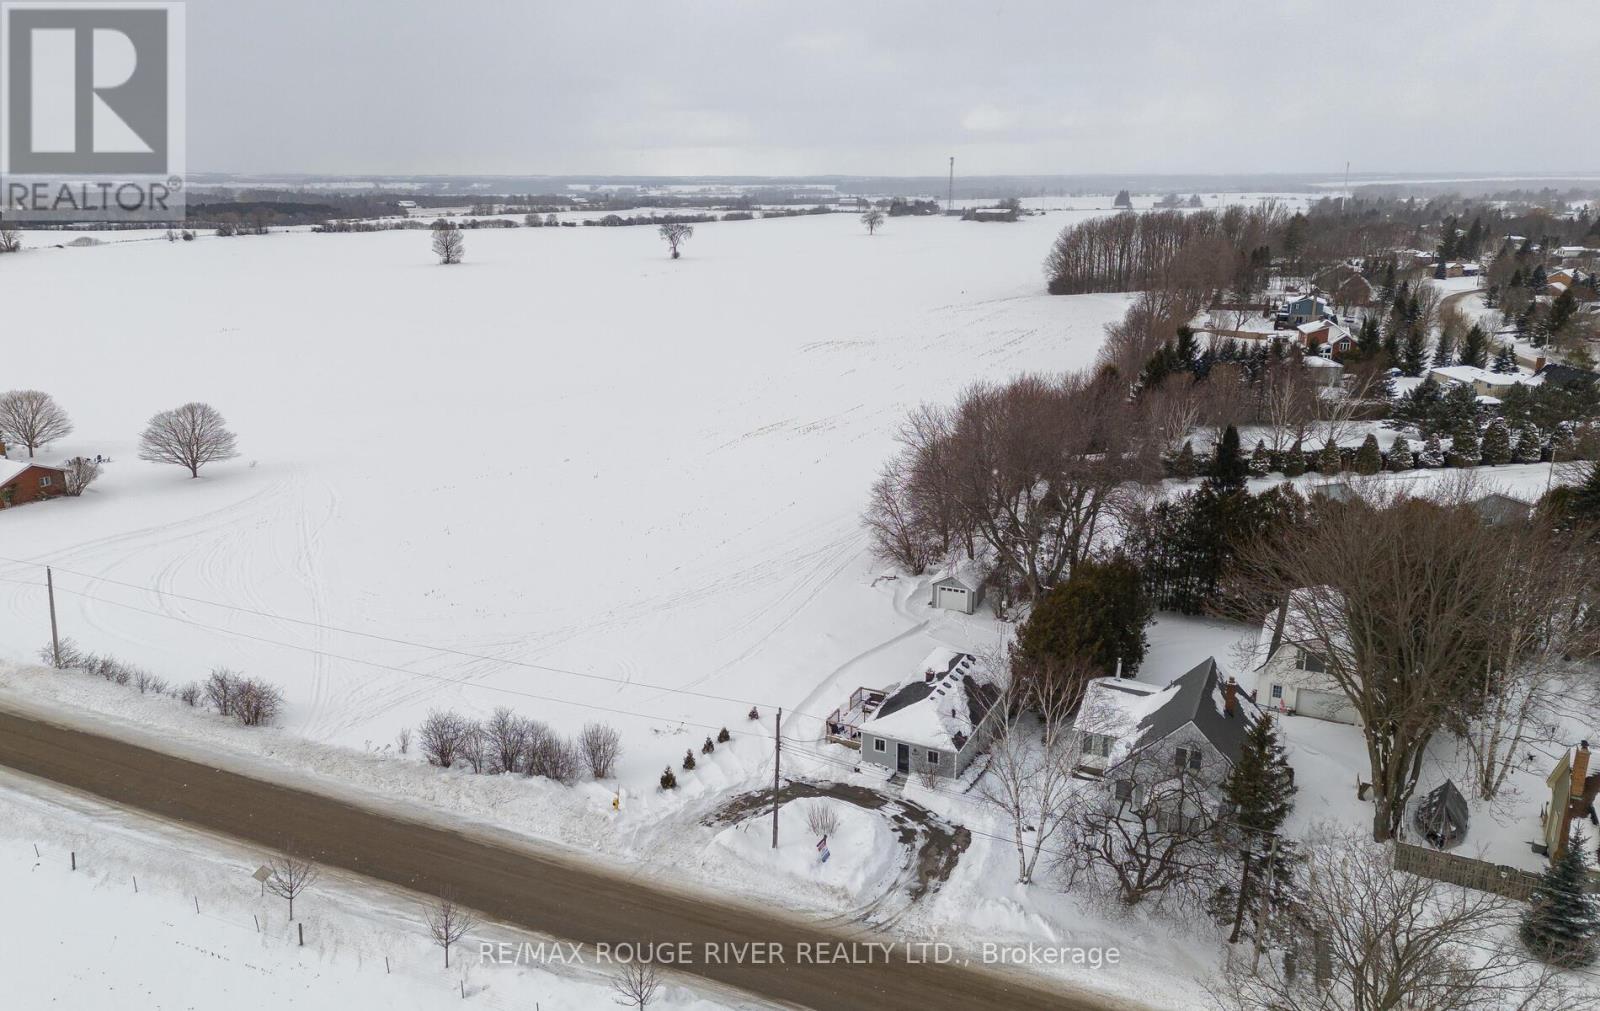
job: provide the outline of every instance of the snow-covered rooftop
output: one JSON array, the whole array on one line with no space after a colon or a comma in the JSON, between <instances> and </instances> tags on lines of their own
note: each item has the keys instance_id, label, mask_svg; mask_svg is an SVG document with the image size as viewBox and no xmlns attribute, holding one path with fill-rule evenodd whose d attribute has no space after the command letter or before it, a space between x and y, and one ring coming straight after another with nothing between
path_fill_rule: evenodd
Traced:
<instances>
[{"instance_id":1,"label":"snow-covered rooftop","mask_svg":"<svg viewBox=\"0 0 1600 1011\"><path fill-rule=\"evenodd\" d=\"M964 744L998 698L998 689L973 655L942 647L929 654L912 679L891 690L884 702L862 728L863 732L938 750L957 751Z\"/></svg>"}]
</instances>

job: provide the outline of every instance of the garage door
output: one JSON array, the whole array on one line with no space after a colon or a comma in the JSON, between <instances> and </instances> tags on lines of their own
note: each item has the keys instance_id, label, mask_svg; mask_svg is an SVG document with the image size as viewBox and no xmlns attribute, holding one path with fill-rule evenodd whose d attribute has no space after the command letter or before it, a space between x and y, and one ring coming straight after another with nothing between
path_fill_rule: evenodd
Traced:
<instances>
[{"instance_id":1,"label":"garage door","mask_svg":"<svg viewBox=\"0 0 1600 1011\"><path fill-rule=\"evenodd\" d=\"M941 608L959 610L965 612L969 612L968 601L968 590L956 587L939 587L940 596L939 600Z\"/></svg>"},{"instance_id":2,"label":"garage door","mask_svg":"<svg viewBox=\"0 0 1600 1011\"><path fill-rule=\"evenodd\" d=\"M1303 688L1297 693L1296 704L1296 712L1300 715L1343 723L1353 723L1352 710L1346 697L1341 693L1308 690Z\"/></svg>"}]
</instances>

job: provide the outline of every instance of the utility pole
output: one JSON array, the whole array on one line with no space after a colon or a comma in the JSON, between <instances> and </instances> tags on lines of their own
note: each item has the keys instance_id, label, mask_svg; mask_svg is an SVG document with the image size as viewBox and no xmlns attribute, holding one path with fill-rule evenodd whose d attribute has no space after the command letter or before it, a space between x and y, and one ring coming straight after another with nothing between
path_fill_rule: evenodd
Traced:
<instances>
[{"instance_id":1,"label":"utility pole","mask_svg":"<svg viewBox=\"0 0 1600 1011\"><path fill-rule=\"evenodd\" d=\"M954 157L950 155L949 162L949 177L946 212L948 213L953 210L953 175Z\"/></svg>"},{"instance_id":2,"label":"utility pole","mask_svg":"<svg viewBox=\"0 0 1600 1011\"><path fill-rule=\"evenodd\" d=\"M774 780L772 818L772 847L774 851L778 846L779 829L778 824L779 800L779 783L781 756L781 715L782 711L780 706L775 715L774 730Z\"/></svg>"},{"instance_id":3,"label":"utility pole","mask_svg":"<svg viewBox=\"0 0 1600 1011\"><path fill-rule=\"evenodd\" d=\"M51 568L47 566L47 592L49 604L51 630L54 665L58 670L61 666L61 658L53 586L53 574Z\"/></svg>"},{"instance_id":4,"label":"utility pole","mask_svg":"<svg viewBox=\"0 0 1600 1011\"><path fill-rule=\"evenodd\" d=\"M1347 161L1345 168L1344 181L1344 191L1341 197L1341 214L1343 214L1346 208L1346 204L1349 194L1349 169L1350 163Z\"/></svg>"}]
</instances>

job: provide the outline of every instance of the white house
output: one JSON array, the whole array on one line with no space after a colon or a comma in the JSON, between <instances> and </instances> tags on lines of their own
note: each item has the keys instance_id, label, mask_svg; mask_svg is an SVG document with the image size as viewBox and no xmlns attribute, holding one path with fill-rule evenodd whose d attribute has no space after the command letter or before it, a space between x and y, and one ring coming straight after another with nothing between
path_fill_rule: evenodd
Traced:
<instances>
[{"instance_id":1,"label":"white house","mask_svg":"<svg viewBox=\"0 0 1600 1011\"><path fill-rule=\"evenodd\" d=\"M1530 384L1537 385L1542 381L1533 376L1516 373L1504 374L1469 365L1455 365L1432 368L1429 374L1436 382L1446 386L1453 385L1470 386L1478 396L1501 397L1514 386Z\"/></svg>"},{"instance_id":2,"label":"white house","mask_svg":"<svg viewBox=\"0 0 1600 1011\"><path fill-rule=\"evenodd\" d=\"M1327 672L1327 647L1308 633L1297 619L1292 593L1290 601L1268 613L1258 640L1257 702L1267 709L1353 725L1359 722L1345 694Z\"/></svg>"},{"instance_id":3,"label":"white house","mask_svg":"<svg viewBox=\"0 0 1600 1011\"><path fill-rule=\"evenodd\" d=\"M974 613L983 596L982 583L963 573L952 572L936 580L931 584L929 606L940 609L953 610L969 615Z\"/></svg>"},{"instance_id":4,"label":"white house","mask_svg":"<svg viewBox=\"0 0 1600 1011\"><path fill-rule=\"evenodd\" d=\"M986 745L995 719L1004 711L997 704L1000 693L993 679L973 655L942 647L930 653L913 678L886 691L884 699L858 729L862 761L903 774L924 773L945 778L957 778Z\"/></svg>"}]
</instances>

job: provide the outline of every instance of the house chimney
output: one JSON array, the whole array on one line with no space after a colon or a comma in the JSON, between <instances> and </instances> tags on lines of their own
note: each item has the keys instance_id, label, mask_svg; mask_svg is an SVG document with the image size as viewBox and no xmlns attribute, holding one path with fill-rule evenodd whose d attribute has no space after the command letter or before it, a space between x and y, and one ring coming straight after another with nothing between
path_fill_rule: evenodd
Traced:
<instances>
[{"instance_id":1,"label":"house chimney","mask_svg":"<svg viewBox=\"0 0 1600 1011\"><path fill-rule=\"evenodd\" d=\"M1590 750L1588 740L1582 740L1575 754L1571 773L1572 777L1571 796L1580 798L1584 795L1590 756Z\"/></svg>"},{"instance_id":2,"label":"house chimney","mask_svg":"<svg viewBox=\"0 0 1600 1011\"><path fill-rule=\"evenodd\" d=\"M1544 368L1547 363L1547 359L1543 356L1538 356L1535 358L1534 369L1535 373Z\"/></svg>"},{"instance_id":3,"label":"house chimney","mask_svg":"<svg viewBox=\"0 0 1600 1011\"><path fill-rule=\"evenodd\" d=\"M925 683L931 684L935 679L936 675L933 669L930 668L925 671Z\"/></svg>"},{"instance_id":4,"label":"house chimney","mask_svg":"<svg viewBox=\"0 0 1600 1011\"><path fill-rule=\"evenodd\" d=\"M1238 686L1234 678L1230 676L1224 685L1224 715L1230 718L1235 714L1236 706L1236 695Z\"/></svg>"}]
</instances>

